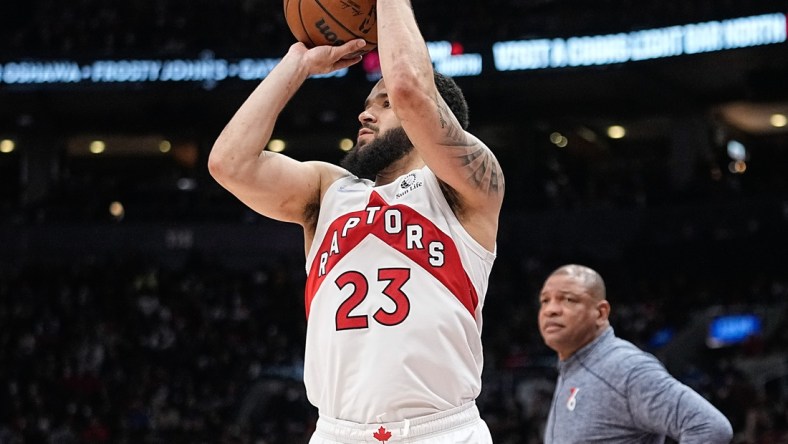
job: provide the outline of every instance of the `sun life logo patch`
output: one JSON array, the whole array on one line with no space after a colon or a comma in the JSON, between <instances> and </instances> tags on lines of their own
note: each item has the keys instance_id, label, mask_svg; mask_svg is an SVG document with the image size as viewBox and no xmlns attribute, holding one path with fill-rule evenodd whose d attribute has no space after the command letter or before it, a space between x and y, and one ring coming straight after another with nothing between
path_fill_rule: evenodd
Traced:
<instances>
[{"instance_id":1,"label":"sun life logo patch","mask_svg":"<svg viewBox=\"0 0 788 444\"><path fill-rule=\"evenodd\" d=\"M416 177L414 173L410 173L412 174L409 174L404 178L400 184L401 189L406 189L408 188L415 183Z\"/></svg>"},{"instance_id":2,"label":"sun life logo patch","mask_svg":"<svg viewBox=\"0 0 788 444\"><path fill-rule=\"evenodd\" d=\"M399 186L403 190L394 196L398 199L404 196L411 191L421 187L423 184L422 180L417 182L417 176L413 173L411 173L402 179Z\"/></svg>"}]
</instances>

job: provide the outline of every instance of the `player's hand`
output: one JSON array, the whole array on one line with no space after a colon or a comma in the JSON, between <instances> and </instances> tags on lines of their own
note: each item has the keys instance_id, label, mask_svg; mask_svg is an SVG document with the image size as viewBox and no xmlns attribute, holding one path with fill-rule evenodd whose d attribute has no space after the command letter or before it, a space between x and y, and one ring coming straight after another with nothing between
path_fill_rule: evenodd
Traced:
<instances>
[{"instance_id":1,"label":"player's hand","mask_svg":"<svg viewBox=\"0 0 788 444\"><path fill-rule=\"evenodd\" d=\"M364 39L355 39L338 46L323 45L308 49L303 43L299 42L292 45L290 50L302 53L303 61L311 75L318 74L325 74L354 65L362 60L362 54L361 49L367 45Z\"/></svg>"}]
</instances>

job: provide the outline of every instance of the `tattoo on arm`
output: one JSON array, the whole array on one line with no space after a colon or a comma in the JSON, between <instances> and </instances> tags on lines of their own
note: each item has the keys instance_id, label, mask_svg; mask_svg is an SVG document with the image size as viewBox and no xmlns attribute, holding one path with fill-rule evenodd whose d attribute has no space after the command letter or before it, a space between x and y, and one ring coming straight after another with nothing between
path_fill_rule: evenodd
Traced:
<instances>
[{"instance_id":1,"label":"tattoo on arm","mask_svg":"<svg viewBox=\"0 0 788 444\"><path fill-rule=\"evenodd\" d=\"M503 191L504 184L502 171L499 164L490 150L479 143L469 141L465 131L455 122L451 122L445 118L447 112L438 101L438 114L441 126L445 131L445 147L452 150L452 155L459 160L461 167L465 170L468 180L479 189L484 190L489 194L497 194Z\"/></svg>"},{"instance_id":2,"label":"tattoo on arm","mask_svg":"<svg viewBox=\"0 0 788 444\"><path fill-rule=\"evenodd\" d=\"M445 117L445 112L444 108L441 104L440 100L436 97L436 102L439 121L442 129L445 129L448 124L448 122Z\"/></svg>"}]
</instances>

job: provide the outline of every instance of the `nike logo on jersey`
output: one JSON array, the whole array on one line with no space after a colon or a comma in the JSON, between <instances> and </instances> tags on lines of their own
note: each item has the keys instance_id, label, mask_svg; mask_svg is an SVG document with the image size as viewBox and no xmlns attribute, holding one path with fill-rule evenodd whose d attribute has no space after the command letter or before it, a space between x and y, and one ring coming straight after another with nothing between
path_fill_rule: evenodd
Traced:
<instances>
[{"instance_id":1,"label":"nike logo on jersey","mask_svg":"<svg viewBox=\"0 0 788 444\"><path fill-rule=\"evenodd\" d=\"M360 188L356 189L351 186L348 186L344 185L339 187L337 191L345 193L350 192L362 192L366 191L366 188Z\"/></svg>"}]
</instances>

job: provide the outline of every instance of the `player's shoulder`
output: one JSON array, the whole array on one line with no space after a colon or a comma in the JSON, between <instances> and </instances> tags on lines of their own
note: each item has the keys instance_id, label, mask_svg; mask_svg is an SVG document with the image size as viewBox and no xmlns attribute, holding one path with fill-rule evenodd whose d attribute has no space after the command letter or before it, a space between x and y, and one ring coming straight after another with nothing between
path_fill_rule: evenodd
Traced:
<instances>
[{"instance_id":1,"label":"player's shoulder","mask_svg":"<svg viewBox=\"0 0 788 444\"><path fill-rule=\"evenodd\" d=\"M341 177L352 175L346 169L334 164L328 162L322 161L305 161L304 164L312 168L323 176L328 178L332 178L335 180Z\"/></svg>"},{"instance_id":2,"label":"player's shoulder","mask_svg":"<svg viewBox=\"0 0 788 444\"><path fill-rule=\"evenodd\" d=\"M320 181L321 194L323 194L336 182L341 179L355 177L346 169L334 164L322 161L307 161L303 163L314 169L318 176Z\"/></svg>"}]
</instances>

